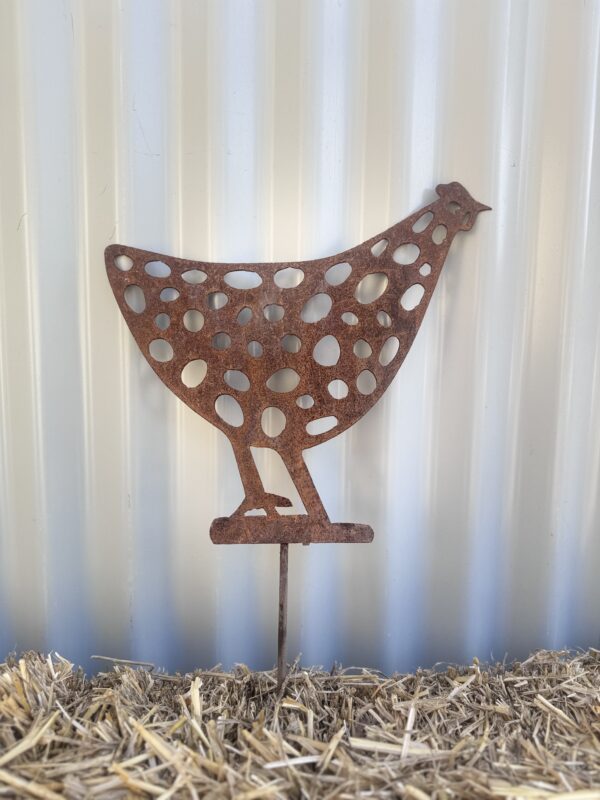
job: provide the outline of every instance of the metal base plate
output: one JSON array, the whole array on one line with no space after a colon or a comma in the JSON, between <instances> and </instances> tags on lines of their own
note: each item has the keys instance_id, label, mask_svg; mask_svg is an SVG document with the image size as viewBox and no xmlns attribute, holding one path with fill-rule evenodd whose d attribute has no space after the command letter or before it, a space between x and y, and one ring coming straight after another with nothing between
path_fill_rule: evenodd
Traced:
<instances>
[{"instance_id":1,"label":"metal base plate","mask_svg":"<svg viewBox=\"0 0 600 800\"><path fill-rule=\"evenodd\" d=\"M326 521L316 521L305 515L291 515L269 520L263 516L243 517L223 517L213 520L210 530L210 538L214 544L242 544L259 543L286 544L299 543L307 545L313 543L370 543L373 539L374 534L371 526L352 523L333 523Z\"/></svg>"}]
</instances>

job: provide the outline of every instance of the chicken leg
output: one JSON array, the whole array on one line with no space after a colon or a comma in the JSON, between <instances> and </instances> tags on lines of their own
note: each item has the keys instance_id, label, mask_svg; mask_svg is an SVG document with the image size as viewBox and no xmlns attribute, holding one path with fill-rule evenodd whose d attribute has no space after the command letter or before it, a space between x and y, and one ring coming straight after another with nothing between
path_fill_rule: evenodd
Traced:
<instances>
[{"instance_id":1,"label":"chicken leg","mask_svg":"<svg viewBox=\"0 0 600 800\"><path fill-rule=\"evenodd\" d=\"M291 507L292 503L288 498L274 494L265 492L260 476L249 447L232 443L245 495L244 499L232 515L232 517L243 516L253 510L264 510L267 517L272 518L279 516L276 510L277 507Z\"/></svg>"}]
</instances>

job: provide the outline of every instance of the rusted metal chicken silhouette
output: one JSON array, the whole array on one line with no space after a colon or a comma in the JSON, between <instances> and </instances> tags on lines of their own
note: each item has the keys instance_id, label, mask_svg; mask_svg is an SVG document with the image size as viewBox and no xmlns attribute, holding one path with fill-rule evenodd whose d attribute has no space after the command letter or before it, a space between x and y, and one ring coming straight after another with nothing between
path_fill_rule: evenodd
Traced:
<instances>
[{"instance_id":1,"label":"rusted metal chicken silhouette","mask_svg":"<svg viewBox=\"0 0 600 800\"><path fill-rule=\"evenodd\" d=\"M438 199L375 237L337 255L311 261L287 263L231 264L189 261L121 245L110 245L105 252L107 274L119 307L141 351L162 381L186 404L225 433L232 444L246 496L231 516L214 520L210 534L215 543L281 543L282 581L287 575L287 544L298 542L368 542L374 537L367 525L331 523L303 460L302 452L341 433L364 415L385 391L401 365L420 326L455 234L471 229L479 212L489 207L476 202L458 182L437 186ZM290 507L290 499L264 492L250 447L272 448L281 455L305 508L306 515L280 515L276 509Z\"/></svg>"}]
</instances>

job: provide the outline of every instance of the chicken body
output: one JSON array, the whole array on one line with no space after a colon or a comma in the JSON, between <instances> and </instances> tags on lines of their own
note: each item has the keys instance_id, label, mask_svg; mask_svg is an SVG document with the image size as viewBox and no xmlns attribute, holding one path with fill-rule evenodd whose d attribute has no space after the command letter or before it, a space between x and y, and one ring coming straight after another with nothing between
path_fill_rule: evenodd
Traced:
<instances>
[{"instance_id":1,"label":"chicken body","mask_svg":"<svg viewBox=\"0 0 600 800\"><path fill-rule=\"evenodd\" d=\"M280 453L307 509L327 518L302 458L302 451L335 436L357 421L381 396L400 367L418 331L455 234L471 228L478 212L487 207L477 204L459 183L438 186L439 199L368 241L336 255L310 261L290 263L228 264L190 261L118 245L108 247L105 256L109 279L119 306L141 350L161 380L191 408L226 433L233 445L247 496L237 513L259 508L274 516L276 507L290 505L288 499L264 494L249 447L271 447Z\"/></svg>"}]
</instances>

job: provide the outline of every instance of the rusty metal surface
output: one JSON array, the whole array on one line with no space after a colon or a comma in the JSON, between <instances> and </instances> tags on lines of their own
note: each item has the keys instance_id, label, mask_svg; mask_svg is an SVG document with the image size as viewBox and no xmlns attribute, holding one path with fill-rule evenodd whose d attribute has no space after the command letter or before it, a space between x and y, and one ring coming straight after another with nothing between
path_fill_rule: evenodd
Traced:
<instances>
[{"instance_id":1,"label":"rusty metal surface","mask_svg":"<svg viewBox=\"0 0 600 800\"><path fill-rule=\"evenodd\" d=\"M139 347L158 376L185 404L226 433L234 449L246 498L231 517L215 520L210 530L213 541L221 543L370 541L373 532L365 526L332 526L304 462L302 452L342 432L359 419L382 395L401 365L417 333L455 234L471 229L478 213L488 207L477 203L458 182L437 186L438 199L371 239L341 253L317 260L288 263L212 263L185 260L121 245L112 245L105 250L107 274L118 304ZM276 450L284 461L308 515L279 515L277 509L291 507L290 499L265 493L250 448L267 447Z\"/></svg>"}]
</instances>

